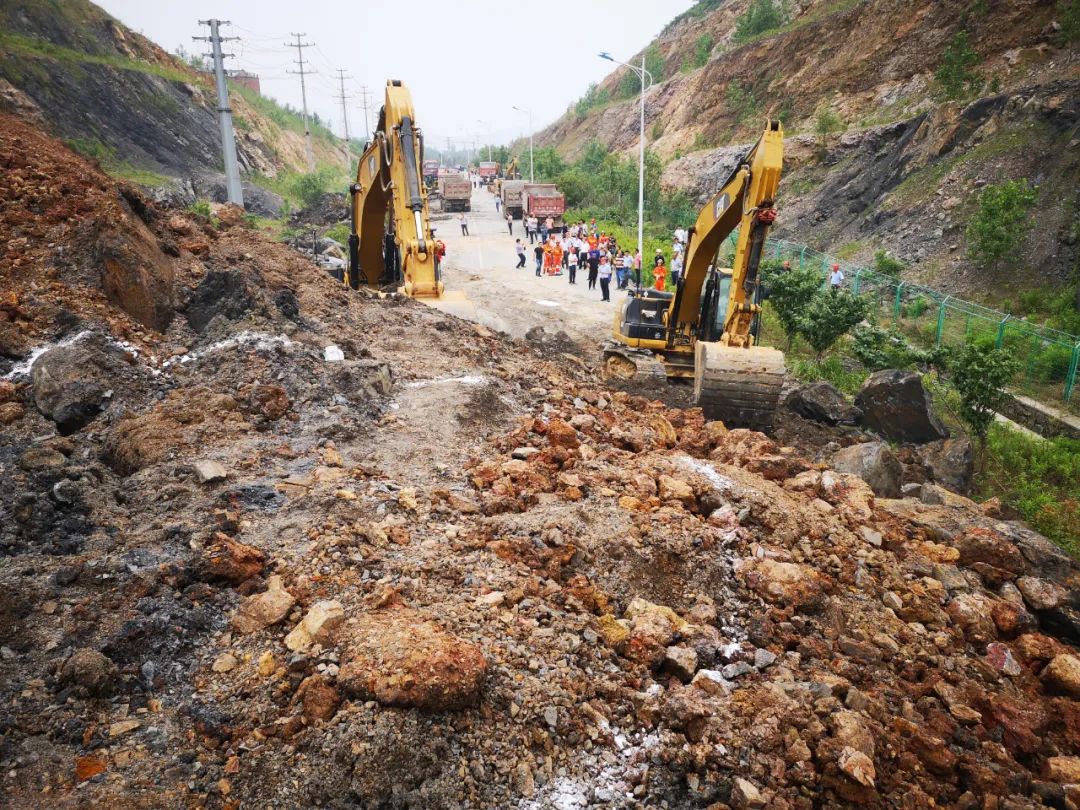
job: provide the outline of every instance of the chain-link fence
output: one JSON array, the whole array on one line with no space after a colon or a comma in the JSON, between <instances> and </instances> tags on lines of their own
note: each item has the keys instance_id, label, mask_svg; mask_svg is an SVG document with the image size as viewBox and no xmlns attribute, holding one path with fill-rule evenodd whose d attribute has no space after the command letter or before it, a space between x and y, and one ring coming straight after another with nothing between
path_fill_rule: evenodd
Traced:
<instances>
[{"instance_id":1,"label":"chain-link fence","mask_svg":"<svg viewBox=\"0 0 1080 810\"><path fill-rule=\"evenodd\" d=\"M843 284L854 292L868 297L876 303L875 313L879 323L893 322L914 344L925 348L969 342L983 342L1008 350L1021 360L1021 366L1013 385L1014 390L1043 401L1072 403L1080 362L1080 337L1047 327L922 286L913 284L854 263L840 260L798 243L770 239L766 246L766 259L787 260L794 267L819 267L825 285L833 264L839 264L845 278ZM726 246L733 251L733 241Z\"/></svg>"}]
</instances>

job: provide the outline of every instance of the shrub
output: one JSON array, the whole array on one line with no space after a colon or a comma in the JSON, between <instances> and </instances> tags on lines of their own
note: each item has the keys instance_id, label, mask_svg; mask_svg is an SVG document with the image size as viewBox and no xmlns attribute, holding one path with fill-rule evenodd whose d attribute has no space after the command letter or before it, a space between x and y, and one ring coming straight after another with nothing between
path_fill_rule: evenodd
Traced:
<instances>
[{"instance_id":1,"label":"shrub","mask_svg":"<svg viewBox=\"0 0 1080 810\"><path fill-rule=\"evenodd\" d=\"M840 338L866 317L869 308L867 300L846 290L836 290L824 291L820 289L797 318L798 331L816 352L816 359L820 362L822 355Z\"/></svg>"},{"instance_id":2,"label":"shrub","mask_svg":"<svg viewBox=\"0 0 1080 810\"><path fill-rule=\"evenodd\" d=\"M819 362L800 359L795 359L792 367L792 372L796 378L803 382L827 381L846 394L855 395L870 374L866 369L855 367L845 363L841 357L831 356Z\"/></svg>"},{"instance_id":3,"label":"shrub","mask_svg":"<svg viewBox=\"0 0 1080 810\"><path fill-rule=\"evenodd\" d=\"M875 252L873 260L873 271L895 278L899 277L906 268L905 264L899 260L891 256L881 249Z\"/></svg>"},{"instance_id":4,"label":"shrub","mask_svg":"<svg viewBox=\"0 0 1080 810\"><path fill-rule=\"evenodd\" d=\"M1035 192L1026 179L1009 181L985 187L980 196L978 210L967 227L968 253L971 258L985 264L996 263L1015 253L1022 242L1031 224L1029 215L1036 198Z\"/></svg>"},{"instance_id":5,"label":"shrub","mask_svg":"<svg viewBox=\"0 0 1080 810\"><path fill-rule=\"evenodd\" d=\"M970 69L979 63L979 57L971 46L968 33L961 31L956 34L944 53L942 63L934 75L946 98L958 98L967 93L976 91L979 83L977 75Z\"/></svg>"},{"instance_id":6,"label":"shrub","mask_svg":"<svg viewBox=\"0 0 1080 810\"><path fill-rule=\"evenodd\" d=\"M794 269L784 272L770 263L763 268L763 278L768 289L768 299L776 314L787 340L787 349L791 348L793 341L799 330L799 316L820 291L822 286L822 278L816 269L809 267Z\"/></svg>"},{"instance_id":7,"label":"shrub","mask_svg":"<svg viewBox=\"0 0 1080 810\"><path fill-rule=\"evenodd\" d=\"M704 33L698 37L695 42L692 63L693 68L699 68L703 66L708 62L714 43L712 36L708 33Z\"/></svg>"},{"instance_id":8,"label":"shrub","mask_svg":"<svg viewBox=\"0 0 1080 810\"><path fill-rule=\"evenodd\" d=\"M735 81L728 84L725 96L726 104L738 123L741 123L744 119L757 113L759 106L752 89L744 89L740 82Z\"/></svg>"},{"instance_id":9,"label":"shrub","mask_svg":"<svg viewBox=\"0 0 1080 810\"><path fill-rule=\"evenodd\" d=\"M915 296L917 297L901 306L901 313L902 317L908 318L916 320L924 314L929 306L927 300L921 296Z\"/></svg>"},{"instance_id":10,"label":"shrub","mask_svg":"<svg viewBox=\"0 0 1080 810\"><path fill-rule=\"evenodd\" d=\"M763 33L780 27L785 24L786 18L782 7L773 0L753 0L748 9L737 18L735 30L733 38L736 43L744 43Z\"/></svg>"},{"instance_id":11,"label":"shrub","mask_svg":"<svg viewBox=\"0 0 1080 810\"><path fill-rule=\"evenodd\" d=\"M969 343L952 352L947 361L951 382L959 396L958 415L979 443L981 463L985 462L985 454L988 430L993 421L995 412L1001 407L1007 397L1004 388L1018 370L1019 362L1011 353L979 343Z\"/></svg>"},{"instance_id":12,"label":"shrub","mask_svg":"<svg viewBox=\"0 0 1080 810\"><path fill-rule=\"evenodd\" d=\"M1080 0L1061 0L1058 5L1060 29L1059 39L1064 45L1080 40Z\"/></svg>"},{"instance_id":13,"label":"shrub","mask_svg":"<svg viewBox=\"0 0 1080 810\"><path fill-rule=\"evenodd\" d=\"M211 204L205 200L198 200L188 207L189 212L197 216L209 219L212 214Z\"/></svg>"}]
</instances>

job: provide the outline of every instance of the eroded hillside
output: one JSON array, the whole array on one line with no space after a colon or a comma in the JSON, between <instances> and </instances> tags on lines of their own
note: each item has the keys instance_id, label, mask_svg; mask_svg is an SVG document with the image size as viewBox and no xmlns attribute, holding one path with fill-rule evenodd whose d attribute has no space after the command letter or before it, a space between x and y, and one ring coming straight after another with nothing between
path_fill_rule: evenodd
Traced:
<instances>
[{"instance_id":1,"label":"eroded hillside","mask_svg":"<svg viewBox=\"0 0 1080 810\"><path fill-rule=\"evenodd\" d=\"M665 78L646 93L648 145L665 159L664 187L690 190L698 200L712 192L769 116L782 119L789 139L778 235L864 261L882 247L912 266L909 278L999 301L1031 282L1064 284L1075 266L1078 223L1080 60L1060 34L1060 5L1043 1L966 3L812 0L789 5L790 21L738 43L734 38L738 21L752 4L747 0L700 4L668 26L650 47L651 60ZM980 189L988 183L1022 178L1037 186L1038 223L1024 244L1022 260L990 278L965 256L963 234ZM594 138L615 150L630 151L636 145L638 108L634 99L602 101L619 96L623 72L615 71L592 95L603 103L577 105L537 137L572 157ZM949 98L935 76L958 35L966 36L974 61L958 98ZM705 64L693 68L695 53Z\"/></svg>"}]
</instances>

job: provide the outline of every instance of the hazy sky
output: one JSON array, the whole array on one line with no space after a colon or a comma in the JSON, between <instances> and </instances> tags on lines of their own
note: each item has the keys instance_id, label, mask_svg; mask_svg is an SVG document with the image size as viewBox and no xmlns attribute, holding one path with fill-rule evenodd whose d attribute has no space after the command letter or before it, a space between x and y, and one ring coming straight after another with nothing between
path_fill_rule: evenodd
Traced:
<instances>
[{"instance_id":1,"label":"hazy sky","mask_svg":"<svg viewBox=\"0 0 1080 810\"><path fill-rule=\"evenodd\" d=\"M216 17L234 23L221 31L242 40L226 44L240 58L226 60L227 67L242 67L260 75L264 93L300 108L300 78L284 71L295 68L296 49L285 47L291 33L305 33L305 58L318 73L308 81L308 106L342 133L337 68L346 70L350 128L354 136L361 128L360 86L368 86L371 119L381 104L386 78L401 78L412 91L418 120L430 142L442 148L448 137L503 143L528 131L528 117L511 109L514 105L531 110L536 131L557 118L592 82L602 79L613 66L596 55L603 50L624 61L645 46L671 18L692 5L691 0L557 0L524 3L502 0L413 0L405 2L364 2L239 0L95 0L111 14L171 52L181 45L191 53L207 46L190 39L209 32L196 21Z\"/></svg>"}]
</instances>

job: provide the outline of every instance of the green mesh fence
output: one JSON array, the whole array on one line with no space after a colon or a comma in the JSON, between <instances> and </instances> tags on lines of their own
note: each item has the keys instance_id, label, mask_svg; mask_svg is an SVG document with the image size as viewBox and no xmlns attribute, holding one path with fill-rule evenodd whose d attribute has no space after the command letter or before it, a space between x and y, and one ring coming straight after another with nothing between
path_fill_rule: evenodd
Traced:
<instances>
[{"instance_id":1,"label":"green mesh fence","mask_svg":"<svg viewBox=\"0 0 1080 810\"><path fill-rule=\"evenodd\" d=\"M845 283L853 292L867 296L876 301L877 322L892 322L902 330L913 343L924 347L980 342L1007 349L1021 359L1021 368L1014 382L1014 389L1039 400L1072 402L1080 361L1080 337L1047 327L922 286L913 284L828 255L798 243L770 239L766 246L766 259L789 260L793 266L820 268L824 286L833 263L839 264L845 276ZM735 235L725 245L726 251L733 254Z\"/></svg>"}]
</instances>

